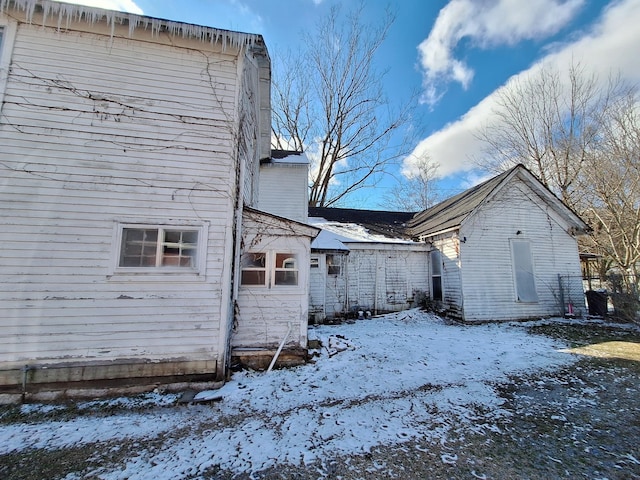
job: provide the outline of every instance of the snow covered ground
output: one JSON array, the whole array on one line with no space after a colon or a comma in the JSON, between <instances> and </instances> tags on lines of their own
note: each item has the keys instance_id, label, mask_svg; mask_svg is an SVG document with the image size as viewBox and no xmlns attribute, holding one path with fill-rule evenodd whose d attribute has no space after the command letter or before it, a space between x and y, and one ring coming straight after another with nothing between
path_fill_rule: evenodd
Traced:
<instances>
[{"instance_id":1,"label":"snow covered ground","mask_svg":"<svg viewBox=\"0 0 640 480\"><path fill-rule=\"evenodd\" d=\"M112 415L94 414L77 415L70 419L0 425L0 455L34 448L55 449L97 444L116 450L121 442L136 442L135 455L129 455L123 465L104 465L69 478L135 479L152 478L159 480L196 476L214 466L232 472L250 474L279 465L308 465L334 455L363 454L380 445L417 445L425 440L445 442L451 429L464 423L474 433L497 429L496 422L509 413L501 408L503 400L495 387L511 375L557 368L575 361L577 357L563 350L566 346L549 338L529 334L523 326L514 324L457 325L416 309L350 324L310 328L310 337L319 339L323 346L312 363L294 369L237 373L221 390L201 393L200 398L223 397L218 401L200 404L171 406L177 396L156 394L142 398L154 408L128 410L126 398L77 404L79 410L99 411L107 407L124 407ZM25 406L23 412L55 410L55 406ZM479 421L476 411L486 412ZM442 457L444 463L456 459Z\"/></svg>"}]
</instances>

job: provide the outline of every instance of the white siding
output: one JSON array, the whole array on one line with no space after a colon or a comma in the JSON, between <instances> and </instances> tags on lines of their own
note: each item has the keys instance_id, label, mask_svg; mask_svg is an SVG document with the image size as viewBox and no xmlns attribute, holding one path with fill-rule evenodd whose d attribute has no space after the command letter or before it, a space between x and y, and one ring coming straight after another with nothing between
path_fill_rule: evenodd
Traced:
<instances>
[{"instance_id":1,"label":"white siding","mask_svg":"<svg viewBox=\"0 0 640 480\"><path fill-rule=\"evenodd\" d=\"M0 123L0 206L3 221L0 284L0 312L3 334L0 338L0 362L36 362L126 358L165 359L222 359L218 350L222 324L228 316L231 247L234 188L234 132L237 73L235 56L208 51L211 45L193 41L195 48L181 48L87 33L59 33L53 29L21 24L18 28ZM206 274L196 277L188 275L108 275L117 247L113 242L116 221L188 221L208 224Z\"/></svg>"},{"instance_id":2,"label":"white siding","mask_svg":"<svg viewBox=\"0 0 640 480\"><path fill-rule=\"evenodd\" d=\"M243 224L243 238L244 252L260 253L292 253L298 256L298 286L273 285L261 286L241 285L239 290L238 307L231 345L235 348L255 348L276 347L282 341L291 325L291 331L287 337L286 345L307 348L308 307L309 289L310 236L316 233L312 228L294 224L266 215L254 213L245 213Z\"/></svg>"},{"instance_id":3,"label":"white siding","mask_svg":"<svg viewBox=\"0 0 640 480\"><path fill-rule=\"evenodd\" d=\"M341 275L328 275L324 268L317 274L312 274L312 305L317 312L323 309L327 318L352 314L357 307L376 313L404 310L413 306L415 292L428 292L429 282L428 253L429 247L425 244L406 245L398 244L367 244L349 243L349 254L342 256L344 268ZM323 278L324 274L324 285L320 284Z\"/></svg>"},{"instance_id":4,"label":"white siding","mask_svg":"<svg viewBox=\"0 0 640 480\"><path fill-rule=\"evenodd\" d=\"M308 164L294 164L273 162L260 165L259 208L264 211L300 222L307 222L308 216Z\"/></svg>"},{"instance_id":5,"label":"white siding","mask_svg":"<svg viewBox=\"0 0 640 480\"><path fill-rule=\"evenodd\" d=\"M441 253L442 267L442 287L443 301L447 314L456 317L462 316L463 299L460 254L460 243L455 232L450 232L431 239L434 248L438 249Z\"/></svg>"},{"instance_id":6,"label":"white siding","mask_svg":"<svg viewBox=\"0 0 640 480\"><path fill-rule=\"evenodd\" d=\"M479 212L464 223L460 232L460 237L466 237L466 242L461 245L462 274L464 290L464 311L466 320L499 320L556 315L563 314L559 299L558 274L571 275L578 280L581 274L576 240L566 232L568 227L523 183L514 180L485 204ZM533 260L534 274L538 302L518 302L516 298L513 267L510 246L510 239L525 239L530 241Z\"/></svg>"}]
</instances>

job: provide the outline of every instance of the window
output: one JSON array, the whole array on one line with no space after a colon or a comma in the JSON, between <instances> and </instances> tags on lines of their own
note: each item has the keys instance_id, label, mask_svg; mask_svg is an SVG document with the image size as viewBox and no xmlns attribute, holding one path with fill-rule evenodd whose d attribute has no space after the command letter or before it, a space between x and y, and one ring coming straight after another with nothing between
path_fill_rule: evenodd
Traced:
<instances>
[{"instance_id":1,"label":"window","mask_svg":"<svg viewBox=\"0 0 640 480\"><path fill-rule=\"evenodd\" d=\"M319 258L315 257L312 257L310 260L310 267L311 269L315 269L319 268Z\"/></svg>"},{"instance_id":2,"label":"window","mask_svg":"<svg viewBox=\"0 0 640 480\"><path fill-rule=\"evenodd\" d=\"M118 249L114 264L113 273L151 273L156 272L190 273L200 273L204 268L204 259L206 240L206 226L117 224L116 243Z\"/></svg>"},{"instance_id":3,"label":"window","mask_svg":"<svg viewBox=\"0 0 640 480\"><path fill-rule=\"evenodd\" d=\"M262 253L246 253L242 255L241 266L242 271L241 276L241 285L266 285L266 254Z\"/></svg>"},{"instance_id":4,"label":"window","mask_svg":"<svg viewBox=\"0 0 640 480\"><path fill-rule=\"evenodd\" d=\"M335 275L337 276L341 274L341 256L337 255L328 254L326 257L327 275Z\"/></svg>"},{"instance_id":5,"label":"window","mask_svg":"<svg viewBox=\"0 0 640 480\"><path fill-rule=\"evenodd\" d=\"M278 286L297 286L299 283L298 254L294 253L264 252L247 252L242 255L241 262L241 284L249 286L263 286L267 287Z\"/></svg>"},{"instance_id":6,"label":"window","mask_svg":"<svg viewBox=\"0 0 640 480\"><path fill-rule=\"evenodd\" d=\"M527 240L518 240L512 239L511 245L513 264L516 292L517 301L522 302L537 302L538 298L535 285L533 265L530 242Z\"/></svg>"},{"instance_id":7,"label":"window","mask_svg":"<svg viewBox=\"0 0 640 480\"><path fill-rule=\"evenodd\" d=\"M278 253L276 255L275 278L274 285L298 285L298 275L297 260L295 254L287 253L288 254Z\"/></svg>"},{"instance_id":8,"label":"window","mask_svg":"<svg viewBox=\"0 0 640 480\"><path fill-rule=\"evenodd\" d=\"M198 242L198 230L177 230L165 228L123 228L119 267L177 267L196 268Z\"/></svg>"},{"instance_id":9,"label":"window","mask_svg":"<svg viewBox=\"0 0 640 480\"><path fill-rule=\"evenodd\" d=\"M434 250L430 252L431 273L432 283L432 300L437 301L442 301L443 297L442 280L442 263L441 254L439 250Z\"/></svg>"}]
</instances>

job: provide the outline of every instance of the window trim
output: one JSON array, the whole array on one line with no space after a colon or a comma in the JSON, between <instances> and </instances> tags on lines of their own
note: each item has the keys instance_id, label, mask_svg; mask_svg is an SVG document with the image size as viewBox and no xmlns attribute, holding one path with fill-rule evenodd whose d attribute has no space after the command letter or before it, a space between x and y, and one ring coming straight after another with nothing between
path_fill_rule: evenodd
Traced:
<instances>
[{"instance_id":1,"label":"window trim","mask_svg":"<svg viewBox=\"0 0 640 480\"><path fill-rule=\"evenodd\" d=\"M208 240L208 222L190 222L170 221L162 222L136 221L128 220L114 222L113 243L109 276L118 277L130 276L147 278L153 276L161 277L178 275L196 278L205 276L206 264L206 256ZM122 250L123 233L125 229L158 230L198 231L198 238L196 252L196 258L194 267L166 266L124 267L120 265ZM158 239L158 250L163 243Z\"/></svg>"},{"instance_id":2,"label":"window trim","mask_svg":"<svg viewBox=\"0 0 640 480\"><path fill-rule=\"evenodd\" d=\"M265 268L254 268L250 267L246 268L240 268L240 287L244 289L251 289L251 288L280 291L288 289L298 290L302 289L304 285L303 271L300 267L304 252L297 249L282 248L275 250L253 250L242 252L241 258L245 255L265 255ZM249 284L242 283L242 276L244 271L265 271L265 282L262 284ZM278 283L276 273L282 273L295 272L297 279L297 284ZM283 262L294 261L294 268L278 267L276 260L279 255L287 255Z\"/></svg>"}]
</instances>

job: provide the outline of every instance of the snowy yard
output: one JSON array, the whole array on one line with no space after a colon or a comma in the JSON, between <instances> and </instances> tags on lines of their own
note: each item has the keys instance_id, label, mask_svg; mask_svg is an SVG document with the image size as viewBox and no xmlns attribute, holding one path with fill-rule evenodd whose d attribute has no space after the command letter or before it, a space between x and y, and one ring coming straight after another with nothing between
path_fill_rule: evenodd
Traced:
<instances>
[{"instance_id":1,"label":"snowy yard","mask_svg":"<svg viewBox=\"0 0 640 480\"><path fill-rule=\"evenodd\" d=\"M236 373L222 389L200 395L211 402L175 405L179 395L161 394L64 405L29 405L0 409L0 474L1 478L128 479L237 478L412 478L429 473L433 478L511 478L520 474L528 478L640 478L640 454L636 436L640 433L640 417L637 350L639 334L630 335L635 340L618 342L630 346L631 360L592 359L585 351L573 350L559 337L530 333L535 324L458 325L416 310L349 324L311 328L309 333L323 344L312 364L286 370ZM563 323L539 322L553 328L562 329Z\"/></svg>"}]
</instances>

